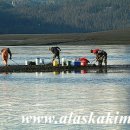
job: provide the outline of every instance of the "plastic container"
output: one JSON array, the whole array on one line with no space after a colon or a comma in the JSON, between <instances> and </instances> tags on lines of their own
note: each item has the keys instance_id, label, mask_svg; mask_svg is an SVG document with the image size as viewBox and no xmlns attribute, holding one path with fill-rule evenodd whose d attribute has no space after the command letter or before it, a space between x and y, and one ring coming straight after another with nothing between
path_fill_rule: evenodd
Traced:
<instances>
[{"instance_id":1,"label":"plastic container","mask_svg":"<svg viewBox=\"0 0 130 130\"><path fill-rule=\"evenodd\" d=\"M81 64L81 62L79 61L75 61L74 64L75 67L79 67Z\"/></svg>"},{"instance_id":2,"label":"plastic container","mask_svg":"<svg viewBox=\"0 0 130 130\"><path fill-rule=\"evenodd\" d=\"M35 65L37 64L33 61L30 61L28 65Z\"/></svg>"},{"instance_id":3,"label":"plastic container","mask_svg":"<svg viewBox=\"0 0 130 130\"><path fill-rule=\"evenodd\" d=\"M72 66L71 63L71 61L67 61L67 66Z\"/></svg>"},{"instance_id":4,"label":"plastic container","mask_svg":"<svg viewBox=\"0 0 130 130\"><path fill-rule=\"evenodd\" d=\"M53 62L53 66L57 67L59 64L57 60L54 60Z\"/></svg>"},{"instance_id":5,"label":"plastic container","mask_svg":"<svg viewBox=\"0 0 130 130\"><path fill-rule=\"evenodd\" d=\"M36 65L40 65L40 58L36 58Z\"/></svg>"},{"instance_id":6,"label":"plastic container","mask_svg":"<svg viewBox=\"0 0 130 130\"><path fill-rule=\"evenodd\" d=\"M26 59L25 64L25 65L29 65L31 61L27 61Z\"/></svg>"},{"instance_id":7,"label":"plastic container","mask_svg":"<svg viewBox=\"0 0 130 130\"><path fill-rule=\"evenodd\" d=\"M64 58L62 58L62 66L66 66L66 59Z\"/></svg>"},{"instance_id":8,"label":"plastic container","mask_svg":"<svg viewBox=\"0 0 130 130\"><path fill-rule=\"evenodd\" d=\"M81 63L81 66L87 66L88 64L88 60L85 58L81 58L79 59Z\"/></svg>"},{"instance_id":9,"label":"plastic container","mask_svg":"<svg viewBox=\"0 0 130 130\"><path fill-rule=\"evenodd\" d=\"M28 65L28 61L26 59L25 64L26 65Z\"/></svg>"},{"instance_id":10,"label":"plastic container","mask_svg":"<svg viewBox=\"0 0 130 130\"><path fill-rule=\"evenodd\" d=\"M87 62L81 61L81 66L87 66Z\"/></svg>"},{"instance_id":11,"label":"plastic container","mask_svg":"<svg viewBox=\"0 0 130 130\"><path fill-rule=\"evenodd\" d=\"M44 63L44 59L40 59L39 63L41 64L39 65L43 65Z\"/></svg>"}]
</instances>

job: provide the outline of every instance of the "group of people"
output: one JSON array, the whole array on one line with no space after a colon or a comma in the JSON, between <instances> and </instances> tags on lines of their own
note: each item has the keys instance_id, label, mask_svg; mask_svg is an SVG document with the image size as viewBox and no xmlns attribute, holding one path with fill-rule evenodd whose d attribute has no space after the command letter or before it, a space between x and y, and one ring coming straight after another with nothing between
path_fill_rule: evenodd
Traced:
<instances>
[{"instance_id":1,"label":"group of people","mask_svg":"<svg viewBox=\"0 0 130 130\"><path fill-rule=\"evenodd\" d=\"M103 50L97 49L93 49L95 50L91 50L90 52L96 55L96 59L95 59L99 66L102 66L103 61L104 62L106 67L107 65L107 53ZM10 49L8 48L3 48L1 51L2 59L3 63L7 66L8 62L8 55L10 55L10 59L12 59L12 54ZM59 62L60 65L60 53L61 49L58 47L50 47L49 50L50 51L53 53L53 57L52 62L57 58Z\"/></svg>"},{"instance_id":2,"label":"group of people","mask_svg":"<svg viewBox=\"0 0 130 130\"><path fill-rule=\"evenodd\" d=\"M96 55L96 62L98 62L98 66L100 66L101 68L103 61L106 67L107 65L107 53L103 50L97 49L93 49L95 50L91 50L90 52ZM59 62L60 65L60 53L61 49L58 47L52 47L48 49L54 54L52 62L57 58L58 58Z\"/></svg>"}]
</instances>

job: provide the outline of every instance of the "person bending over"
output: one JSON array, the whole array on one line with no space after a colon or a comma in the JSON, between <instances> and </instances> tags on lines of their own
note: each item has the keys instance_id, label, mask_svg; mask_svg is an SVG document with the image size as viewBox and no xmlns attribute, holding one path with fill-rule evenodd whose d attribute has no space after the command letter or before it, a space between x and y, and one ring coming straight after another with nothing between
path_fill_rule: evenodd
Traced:
<instances>
[{"instance_id":1,"label":"person bending over","mask_svg":"<svg viewBox=\"0 0 130 130\"><path fill-rule=\"evenodd\" d=\"M61 49L58 47L50 47L49 50L54 54L53 57L52 63L57 57L59 61L59 65L60 63L60 53Z\"/></svg>"},{"instance_id":2,"label":"person bending over","mask_svg":"<svg viewBox=\"0 0 130 130\"><path fill-rule=\"evenodd\" d=\"M10 55L10 59L12 59L12 54L9 48L3 48L1 51L2 59L4 65L5 63L6 67L8 63L8 55Z\"/></svg>"},{"instance_id":3,"label":"person bending over","mask_svg":"<svg viewBox=\"0 0 130 130\"><path fill-rule=\"evenodd\" d=\"M98 62L98 64L101 68L103 61L105 64L106 67L107 65L107 53L103 50L99 50L96 54L96 59Z\"/></svg>"},{"instance_id":4,"label":"person bending over","mask_svg":"<svg viewBox=\"0 0 130 130\"><path fill-rule=\"evenodd\" d=\"M92 53L96 55L96 61L97 61L99 66L101 67L104 60L105 66L107 66L107 54L104 50L96 49L95 50L91 50L91 54Z\"/></svg>"}]
</instances>

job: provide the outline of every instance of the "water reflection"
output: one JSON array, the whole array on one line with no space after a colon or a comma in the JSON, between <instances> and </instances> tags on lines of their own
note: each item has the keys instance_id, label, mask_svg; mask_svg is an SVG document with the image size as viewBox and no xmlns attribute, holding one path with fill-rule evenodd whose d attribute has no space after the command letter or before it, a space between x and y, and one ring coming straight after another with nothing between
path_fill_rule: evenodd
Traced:
<instances>
[{"instance_id":1,"label":"water reflection","mask_svg":"<svg viewBox=\"0 0 130 130\"><path fill-rule=\"evenodd\" d=\"M107 73L108 71L107 72L107 67L103 68L101 67L95 72L100 73Z\"/></svg>"},{"instance_id":2,"label":"water reflection","mask_svg":"<svg viewBox=\"0 0 130 130\"><path fill-rule=\"evenodd\" d=\"M72 74L87 74L88 72L86 69L84 70L78 70L70 71L72 70L64 71L53 71L53 75L58 75L62 74L62 75L74 73ZM95 71L92 72L101 73L107 73L107 68L100 68ZM36 72L35 75L36 73L36 77L42 77L44 74L44 72Z\"/></svg>"},{"instance_id":3,"label":"water reflection","mask_svg":"<svg viewBox=\"0 0 130 130\"><path fill-rule=\"evenodd\" d=\"M56 130L63 129L61 130L72 129L77 130L81 129L85 130L87 129L100 130L104 130L108 129L110 130L115 129L124 130L129 130L129 125L72 125L74 124L68 125L39 124L37 125L27 124L23 125L21 122L21 115L53 115L57 116L70 114L72 111L76 115L89 115L90 112L94 112L95 115L106 115L108 111L114 116L116 112L120 112L120 115L130 115L130 94L129 83L130 85L129 75L120 73L118 75L114 73L101 74L93 73L88 73L82 74L76 73L76 75L74 71L69 72L68 71L62 72L56 76L52 73L16 73L5 75L1 74L0 77L1 82L0 83L0 105L1 115L0 113L1 124L0 129L9 129L18 130L27 129L36 130L34 129Z\"/></svg>"},{"instance_id":4,"label":"water reflection","mask_svg":"<svg viewBox=\"0 0 130 130\"><path fill-rule=\"evenodd\" d=\"M60 71L54 71L53 74L55 75L59 75L60 73Z\"/></svg>"},{"instance_id":5,"label":"water reflection","mask_svg":"<svg viewBox=\"0 0 130 130\"><path fill-rule=\"evenodd\" d=\"M81 74L86 74L87 72L87 70L81 70Z\"/></svg>"},{"instance_id":6,"label":"water reflection","mask_svg":"<svg viewBox=\"0 0 130 130\"><path fill-rule=\"evenodd\" d=\"M72 74L70 73L77 74L86 74L91 72L100 73L107 73L107 67L103 68L99 68L95 70L91 70L93 71L89 70L89 71L86 69L82 70L84 69L78 70L70 71L72 70L64 71L59 72L61 71L54 71L53 73L54 75L58 75L63 74L61 75L66 74Z\"/></svg>"},{"instance_id":7,"label":"water reflection","mask_svg":"<svg viewBox=\"0 0 130 130\"><path fill-rule=\"evenodd\" d=\"M130 76L128 72L122 73L106 73L111 70L101 68L97 70L92 70L90 74L90 70L83 70L56 72L44 73L40 72L32 73L4 73L0 74L0 130L37 130L35 129L44 130L84 130L88 129L99 130L130 130L130 125L62 125L44 124L40 124L36 125L28 124L23 125L21 122L21 115L53 115L57 116L66 115L72 112L77 115L87 115L91 112L93 112L97 115L102 115L107 113L105 112L110 112L114 114L119 111L121 115L130 115ZM17 63L23 64L25 60L32 59L32 60L39 56L46 60L50 61L51 54L48 51L48 47L16 47L11 47L11 50L15 53L13 57ZM109 64L123 64L130 64L130 46L97 46L107 51L109 55L108 56ZM81 57L87 54L87 56L90 60L94 58L94 56L90 54L89 50L92 48L96 48L96 46L77 46L79 47L71 46L60 46L63 50L64 57L68 59L74 59L78 57ZM17 56L15 55L17 52Z\"/></svg>"},{"instance_id":8,"label":"water reflection","mask_svg":"<svg viewBox=\"0 0 130 130\"><path fill-rule=\"evenodd\" d=\"M2 73L4 76L6 76L10 73L9 72L6 72Z\"/></svg>"}]
</instances>

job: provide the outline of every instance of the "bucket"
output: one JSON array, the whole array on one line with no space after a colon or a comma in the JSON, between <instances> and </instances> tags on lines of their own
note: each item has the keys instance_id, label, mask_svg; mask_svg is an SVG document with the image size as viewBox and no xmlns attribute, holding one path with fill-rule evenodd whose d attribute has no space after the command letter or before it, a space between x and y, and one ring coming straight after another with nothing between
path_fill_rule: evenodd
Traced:
<instances>
[{"instance_id":1,"label":"bucket","mask_svg":"<svg viewBox=\"0 0 130 130\"><path fill-rule=\"evenodd\" d=\"M43 65L44 63L44 59L40 59L39 63L41 64L39 65Z\"/></svg>"},{"instance_id":2,"label":"bucket","mask_svg":"<svg viewBox=\"0 0 130 130\"><path fill-rule=\"evenodd\" d=\"M71 66L71 61L67 61L67 66Z\"/></svg>"},{"instance_id":3,"label":"bucket","mask_svg":"<svg viewBox=\"0 0 130 130\"><path fill-rule=\"evenodd\" d=\"M81 61L81 66L87 66L87 62L83 61Z\"/></svg>"},{"instance_id":4,"label":"bucket","mask_svg":"<svg viewBox=\"0 0 130 130\"><path fill-rule=\"evenodd\" d=\"M36 63L32 61L30 61L28 65L36 65Z\"/></svg>"},{"instance_id":5,"label":"bucket","mask_svg":"<svg viewBox=\"0 0 130 130\"><path fill-rule=\"evenodd\" d=\"M81 62L79 61L75 61L74 64L74 66L79 67L81 64Z\"/></svg>"},{"instance_id":6,"label":"bucket","mask_svg":"<svg viewBox=\"0 0 130 130\"><path fill-rule=\"evenodd\" d=\"M80 58L81 66L87 66L89 61L85 58Z\"/></svg>"},{"instance_id":7,"label":"bucket","mask_svg":"<svg viewBox=\"0 0 130 130\"><path fill-rule=\"evenodd\" d=\"M31 61L27 61L26 59L25 64L25 65L29 65Z\"/></svg>"},{"instance_id":8,"label":"bucket","mask_svg":"<svg viewBox=\"0 0 130 130\"><path fill-rule=\"evenodd\" d=\"M65 58L62 58L62 66L66 66L66 62Z\"/></svg>"},{"instance_id":9,"label":"bucket","mask_svg":"<svg viewBox=\"0 0 130 130\"><path fill-rule=\"evenodd\" d=\"M36 65L40 65L40 58L36 58Z\"/></svg>"},{"instance_id":10,"label":"bucket","mask_svg":"<svg viewBox=\"0 0 130 130\"><path fill-rule=\"evenodd\" d=\"M28 65L28 61L26 59L25 64L26 65Z\"/></svg>"},{"instance_id":11,"label":"bucket","mask_svg":"<svg viewBox=\"0 0 130 130\"><path fill-rule=\"evenodd\" d=\"M57 67L59 64L57 60L54 60L53 62L53 66Z\"/></svg>"}]
</instances>

